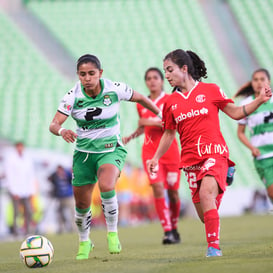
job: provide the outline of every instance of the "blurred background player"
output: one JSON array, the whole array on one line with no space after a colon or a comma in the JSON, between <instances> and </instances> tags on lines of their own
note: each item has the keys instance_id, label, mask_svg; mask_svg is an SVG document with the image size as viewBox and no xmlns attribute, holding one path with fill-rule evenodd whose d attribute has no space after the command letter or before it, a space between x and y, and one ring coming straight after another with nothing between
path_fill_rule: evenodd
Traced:
<instances>
[{"instance_id":1,"label":"blurred background player","mask_svg":"<svg viewBox=\"0 0 273 273\"><path fill-rule=\"evenodd\" d=\"M17 235L21 233L25 235L31 233L32 215L33 211L32 210L31 198L33 197L37 190L36 185L36 180L34 168L32 160L25 152L24 142L17 142L15 145L15 149L7 152L4 163L5 177L6 181L7 189L12 201L13 207L13 224L11 228L12 234ZM18 217L22 207L24 223L23 229L20 232L18 228Z\"/></svg>"},{"instance_id":2,"label":"blurred background player","mask_svg":"<svg viewBox=\"0 0 273 273\"><path fill-rule=\"evenodd\" d=\"M72 186L72 174L70 170L66 169L62 166L58 165L56 169L48 178L52 185L52 196L57 200L58 204L57 213L58 229L58 233L62 233L66 231L71 232L73 231L74 209L73 189Z\"/></svg>"},{"instance_id":3,"label":"blurred background player","mask_svg":"<svg viewBox=\"0 0 273 273\"><path fill-rule=\"evenodd\" d=\"M239 139L251 152L254 159L254 164L259 176L263 182L267 190L268 196L273 203L273 97L251 114L245 117L238 122L237 134ZM252 75L251 81L242 86L235 95L235 97L241 97L245 98L241 102L241 106L251 102L258 97L265 86L270 85L270 75L267 69L261 68L254 71ZM246 127L248 127L250 134L250 140L246 135Z\"/></svg>"},{"instance_id":4,"label":"blurred background player","mask_svg":"<svg viewBox=\"0 0 273 273\"><path fill-rule=\"evenodd\" d=\"M164 232L162 244L171 244L180 242L180 236L177 230L177 225L180 212L180 200L178 191L180 179L179 160L180 160L178 144L175 138L166 154L159 159L159 169L157 173L149 174L147 167L147 161L152 158L157 148L163 133L161 119L151 112L139 104L137 104L137 108L139 116L138 129L129 136L123 138L123 142L126 143L144 133L146 134L142 148L142 160L144 168L148 176L151 186L153 190L155 207ZM162 72L158 68L152 67L147 70L144 77L146 85L149 91L149 97L161 110L169 95L163 91L164 79ZM169 204L168 206L165 197L165 189L167 189Z\"/></svg>"},{"instance_id":5,"label":"blurred background player","mask_svg":"<svg viewBox=\"0 0 273 273\"><path fill-rule=\"evenodd\" d=\"M72 182L76 208L76 222L78 229L80 239L79 250L76 259L88 259L90 251L93 249L93 245L89 237L91 220L92 216L90 207L91 203L93 190L97 181L100 189L102 205L107 227L107 231L108 249L111 254L120 253L121 249L121 245L119 241L117 229L118 221L118 203L115 188L116 183L124 164L127 152L124 147L120 135L119 106L121 100L136 102L140 103L156 114L162 116L161 112L152 101L135 91L124 83L116 82L106 79L101 78L103 71L99 59L93 55L87 54L80 57L77 62L77 72L79 80L75 85L64 97L50 125L50 130L54 135L61 136L66 142L72 143L77 139L73 160L73 178ZM62 125L67 119L70 114L77 123L77 132L63 128Z\"/></svg>"},{"instance_id":6,"label":"blurred background player","mask_svg":"<svg viewBox=\"0 0 273 273\"><path fill-rule=\"evenodd\" d=\"M201 79L207 77L207 70L205 64L195 52L178 49L168 53L164 59L164 69L166 78L174 89L173 93L167 100L164 106L163 115L164 133L162 137L158 148L153 158L149 163L148 169L151 173L155 172L158 165L158 160L163 156L170 146L176 134L176 129L180 136L180 140L182 149L180 167L184 170L187 177L193 200L196 210L202 222L204 222L208 247L206 257L222 256L222 252L219 245L219 239L220 223L218 211L225 190L227 185L227 177L228 167L235 164L229 160L229 151L221 132L218 113L220 109L231 118L239 120L256 110L262 104L269 100L272 95L270 87L267 85L263 86L259 95L253 101L246 105L242 106L236 106L216 84L206 83L202 83Z\"/></svg>"}]
</instances>

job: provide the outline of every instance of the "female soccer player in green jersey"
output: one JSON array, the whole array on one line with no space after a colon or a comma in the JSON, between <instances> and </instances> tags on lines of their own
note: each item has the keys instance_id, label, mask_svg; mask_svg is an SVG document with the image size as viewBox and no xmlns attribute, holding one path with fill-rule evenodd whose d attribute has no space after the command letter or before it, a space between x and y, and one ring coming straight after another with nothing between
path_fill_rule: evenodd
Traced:
<instances>
[{"instance_id":1,"label":"female soccer player in green jersey","mask_svg":"<svg viewBox=\"0 0 273 273\"><path fill-rule=\"evenodd\" d=\"M76 206L76 224L78 228L80 242L78 253L76 259L88 259L90 251L93 249L93 244L89 238L91 218L92 216L90 208L93 189L97 180L100 189L103 212L106 220L108 246L110 254L120 253L121 249L117 231L118 217L118 204L115 189L115 185L122 169L125 159L127 153L123 145L120 135L120 130L119 109L120 101L124 100L139 103L154 113L161 117L161 112L151 100L135 91L124 83L116 82L107 79L101 78L103 71L99 60L96 56L87 54L80 57L77 63L77 72L79 80L75 85L64 97L50 125L50 131L55 135L60 135L66 142L70 143L76 141L75 151L73 157L73 177L72 181ZM77 123L77 132L61 127L70 114Z\"/></svg>"},{"instance_id":2,"label":"female soccer player in green jersey","mask_svg":"<svg viewBox=\"0 0 273 273\"><path fill-rule=\"evenodd\" d=\"M249 148L254 158L255 167L261 179L264 183L267 190L268 195L273 203L273 96L271 98L254 112L238 122L238 126L237 135L241 142L248 148ZM254 100L259 94L265 84L270 85L270 75L268 71L262 68L253 72L251 81L242 86L236 94L235 97L244 97L240 104L244 105ZM248 139L245 133L246 126L248 126L250 133L250 139Z\"/></svg>"}]
</instances>

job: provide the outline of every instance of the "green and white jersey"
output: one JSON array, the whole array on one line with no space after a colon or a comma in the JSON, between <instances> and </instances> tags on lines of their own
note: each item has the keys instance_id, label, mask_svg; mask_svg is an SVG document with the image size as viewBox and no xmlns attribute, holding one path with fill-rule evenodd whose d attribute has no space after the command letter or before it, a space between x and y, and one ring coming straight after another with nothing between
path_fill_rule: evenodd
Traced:
<instances>
[{"instance_id":1,"label":"green and white jersey","mask_svg":"<svg viewBox=\"0 0 273 273\"><path fill-rule=\"evenodd\" d=\"M102 89L99 95L94 98L88 96L85 92L79 80L74 87L64 96L58 108L58 111L68 116L71 115L77 124L77 133L78 135L75 149L83 152L98 153L111 152L115 150L117 143L122 146L122 142L120 139L120 130L119 109L121 100L130 100L133 94L133 89L123 83L117 82L113 82L107 79L100 79Z\"/></svg>"},{"instance_id":2,"label":"green and white jersey","mask_svg":"<svg viewBox=\"0 0 273 273\"><path fill-rule=\"evenodd\" d=\"M273 157L273 96L271 99L265 103L260 106L257 110L248 116L243 119L239 120L238 123L243 125L247 125L250 131L250 141L252 145L256 147L261 151L261 155L255 158L259 160L266 158ZM255 99L254 96L250 96L241 101L241 106L249 103Z\"/></svg>"}]
</instances>

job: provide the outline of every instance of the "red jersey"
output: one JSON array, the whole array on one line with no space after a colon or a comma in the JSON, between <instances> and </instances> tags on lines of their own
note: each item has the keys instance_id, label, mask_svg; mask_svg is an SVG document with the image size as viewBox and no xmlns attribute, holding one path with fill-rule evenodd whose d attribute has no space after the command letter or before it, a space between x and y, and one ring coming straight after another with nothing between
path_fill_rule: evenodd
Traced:
<instances>
[{"instance_id":1,"label":"red jersey","mask_svg":"<svg viewBox=\"0 0 273 273\"><path fill-rule=\"evenodd\" d=\"M218 115L219 109L223 109L229 102L233 103L217 85L208 83L196 82L195 86L190 91L183 93L176 90L168 99L165 104L163 111L163 125L164 129L177 129L180 136L181 148L182 148L181 157L180 168L188 167L199 163L212 156L219 156L229 158L229 153L228 148L220 130L219 116Z\"/></svg>"},{"instance_id":2,"label":"red jersey","mask_svg":"<svg viewBox=\"0 0 273 273\"><path fill-rule=\"evenodd\" d=\"M156 151L163 133L164 133L163 128L156 126L145 126L144 131L145 136L144 141L142 148L142 156L147 159L151 159ZM161 157L160 162L167 164L176 164L179 159L179 150L177 140L175 139L166 153ZM160 119L153 113L139 104L137 104L137 110L140 118L152 119L160 121ZM158 98L152 101L157 105L158 108L162 110L165 102L171 96L163 91Z\"/></svg>"}]
</instances>

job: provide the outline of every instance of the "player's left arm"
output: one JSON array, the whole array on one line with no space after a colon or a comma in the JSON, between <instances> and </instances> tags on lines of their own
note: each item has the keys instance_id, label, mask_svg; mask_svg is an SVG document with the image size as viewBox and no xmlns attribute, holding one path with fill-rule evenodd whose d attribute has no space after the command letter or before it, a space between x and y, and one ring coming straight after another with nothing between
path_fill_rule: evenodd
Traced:
<instances>
[{"instance_id":1,"label":"player's left arm","mask_svg":"<svg viewBox=\"0 0 273 273\"><path fill-rule=\"evenodd\" d=\"M128 143L133 139L138 137L139 136L144 133L144 127L142 126L143 127L138 127L133 133L126 137L124 137L122 138L122 142L126 145Z\"/></svg>"},{"instance_id":2,"label":"player's left arm","mask_svg":"<svg viewBox=\"0 0 273 273\"><path fill-rule=\"evenodd\" d=\"M265 85L258 96L251 102L245 105L241 106L237 106L233 103L227 103L225 107L221 110L225 113L230 117L236 120L239 120L247 116L252 113L261 105L266 102L271 98L272 94L272 93L271 89L269 85Z\"/></svg>"},{"instance_id":3,"label":"player's left arm","mask_svg":"<svg viewBox=\"0 0 273 273\"><path fill-rule=\"evenodd\" d=\"M162 127L162 122L160 118L156 117L154 118L140 118L138 122L139 127L144 126L154 126L163 128Z\"/></svg>"},{"instance_id":4,"label":"player's left arm","mask_svg":"<svg viewBox=\"0 0 273 273\"><path fill-rule=\"evenodd\" d=\"M130 101L139 103L140 104L144 107L146 108L161 118L162 118L162 113L161 111L150 99L143 95L135 91L133 91L133 94L130 100Z\"/></svg>"},{"instance_id":5,"label":"player's left arm","mask_svg":"<svg viewBox=\"0 0 273 273\"><path fill-rule=\"evenodd\" d=\"M174 139L176 134L176 130L166 129L165 130L160 140L160 142L156 151L152 159L147 162L147 168L149 173L153 173L156 172L158 166L158 162L161 157L165 154L171 145Z\"/></svg>"}]
</instances>

